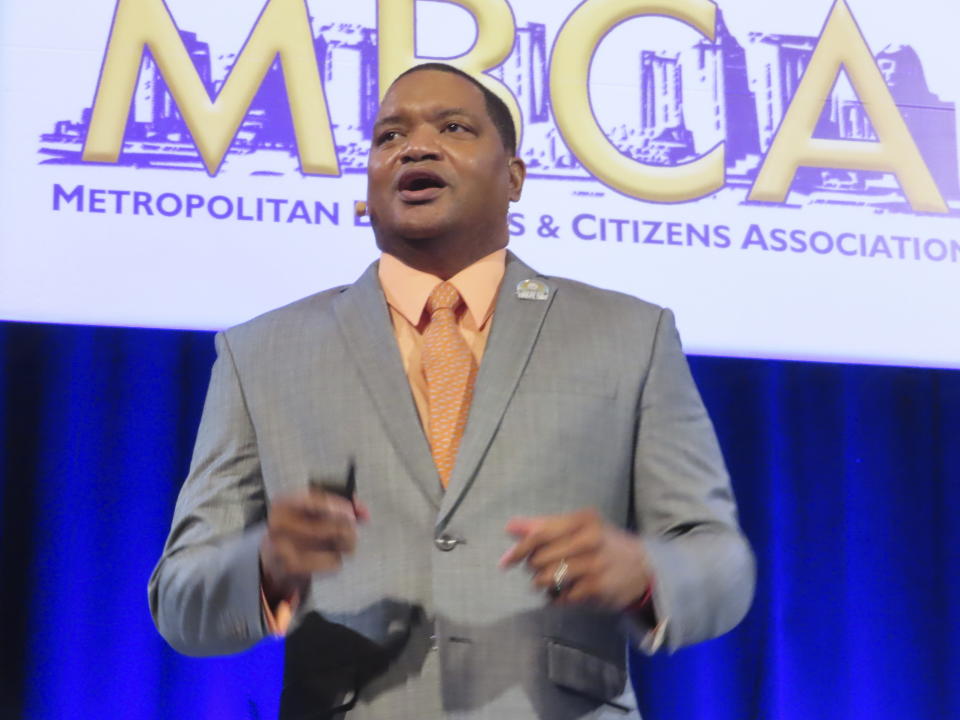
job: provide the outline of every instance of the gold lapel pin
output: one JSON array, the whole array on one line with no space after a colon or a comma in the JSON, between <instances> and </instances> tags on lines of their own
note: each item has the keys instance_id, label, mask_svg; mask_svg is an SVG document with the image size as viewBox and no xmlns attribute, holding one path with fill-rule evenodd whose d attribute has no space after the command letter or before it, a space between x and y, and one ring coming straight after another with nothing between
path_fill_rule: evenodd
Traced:
<instances>
[{"instance_id":1,"label":"gold lapel pin","mask_svg":"<svg viewBox=\"0 0 960 720\"><path fill-rule=\"evenodd\" d=\"M527 279L520 282L516 288L516 297L523 300L547 300L549 296L549 287L543 282L536 279Z\"/></svg>"}]
</instances>

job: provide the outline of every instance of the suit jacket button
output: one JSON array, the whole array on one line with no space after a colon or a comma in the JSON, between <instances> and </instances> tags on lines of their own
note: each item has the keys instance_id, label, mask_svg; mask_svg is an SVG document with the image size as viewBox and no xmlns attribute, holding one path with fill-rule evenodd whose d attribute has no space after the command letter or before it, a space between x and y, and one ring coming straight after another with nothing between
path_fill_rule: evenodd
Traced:
<instances>
[{"instance_id":1,"label":"suit jacket button","mask_svg":"<svg viewBox=\"0 0 960 720\"><path fill-rule=\"evenodd\" d=\"M440 550L446 552L453 550L460 541L456 538L447 534L443 534L434 539L435 546Z\"/></svg>"}]
</instances>

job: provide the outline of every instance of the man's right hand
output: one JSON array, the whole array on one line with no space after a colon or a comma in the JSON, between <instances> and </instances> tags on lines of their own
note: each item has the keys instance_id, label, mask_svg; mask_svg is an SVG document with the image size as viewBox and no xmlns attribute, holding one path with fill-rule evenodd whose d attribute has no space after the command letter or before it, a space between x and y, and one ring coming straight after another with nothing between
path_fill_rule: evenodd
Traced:
<instances>
[{"instance_id":1,"label":"man's right hand","mask_svg":"<svg viewBox=\"0 0 960 720\"><path fill-rule=\"evenodd\" d=\"M366 521L370 514L361 502L347 500L335 494L316 489L312 489L303 494L280 498L272 503L268 516L267 529L260 546L260 561L262 586L267 602L271 607L298 594L302 596L308 586L311 574L335 572L342 564L342 555L353 553L357 540L357 523Z\"/></svg>"}]
</instances>

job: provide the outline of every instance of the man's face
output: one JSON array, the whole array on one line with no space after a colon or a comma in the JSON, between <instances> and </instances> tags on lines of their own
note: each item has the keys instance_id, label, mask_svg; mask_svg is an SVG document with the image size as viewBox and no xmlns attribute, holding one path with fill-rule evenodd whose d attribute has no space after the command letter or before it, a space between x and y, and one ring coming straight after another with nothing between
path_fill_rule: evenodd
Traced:
<instances>
[{"instance_id":1,"label":"man's face","mask_svg":"<svg viewBox=\"0 0 960 720\"><path fill-rule=\"evenodd\" d=\"M483 93L464 78L443 71L427 70L412 73L398 80L387 93L376 120L368 167L368 208L380 247L388 252L399 237L405 240L447 238L451 244L498 241L497 248L506 244L506 216L510 201L519 199L523 178L523 162L509 156L487 112Z\"/></svg>"}]
</instances>

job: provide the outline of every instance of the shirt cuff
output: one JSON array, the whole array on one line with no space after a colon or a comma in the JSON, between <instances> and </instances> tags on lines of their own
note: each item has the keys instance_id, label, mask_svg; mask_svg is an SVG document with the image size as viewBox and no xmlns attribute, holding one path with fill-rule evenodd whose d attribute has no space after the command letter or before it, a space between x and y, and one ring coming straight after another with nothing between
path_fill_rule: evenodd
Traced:
<instances>
[{"instance_id":1,"label":"shirt cuff","mask_svg":"<svg viewBox=\"0 0 960 720\"><path fill-rule=\"evenodd\" d=\"M269 634L278 638L285 636L290 626L293 616L299 606L300 600L298 591L288 600L283 600L278 603L276 608L272 609L267 601L262 585L260 589L261 606L266 627Z\"/></svg>"},{"instance_id":2,"label":"shirt cuff","mask_svg":"<svg viewBox=\"0 0 960 720\"><path fill-rule=\"evenodd\" d=\"M652 578L642 598L629 606L624 610L624 624L635 645L643 652L648 655L654 654L664 644L668 622L668 617L658 618L653 606L653 598L654 582ZM651 628L651 619L654 623Z\"/></svg>"},{"instance_id":3,"label":"shirt cuff","mask_svg":"<svg viewBox=\"0 0 960 720\"><path fill-rule=\"evenodd\" d=\"M661 648L665 640L668 622L669 618L664 618L658 622L656 626L645 631L631 623L636 628L632 632L636 646L643 652L648 655L653 655Z\"/></svg>"}]
</instances>

